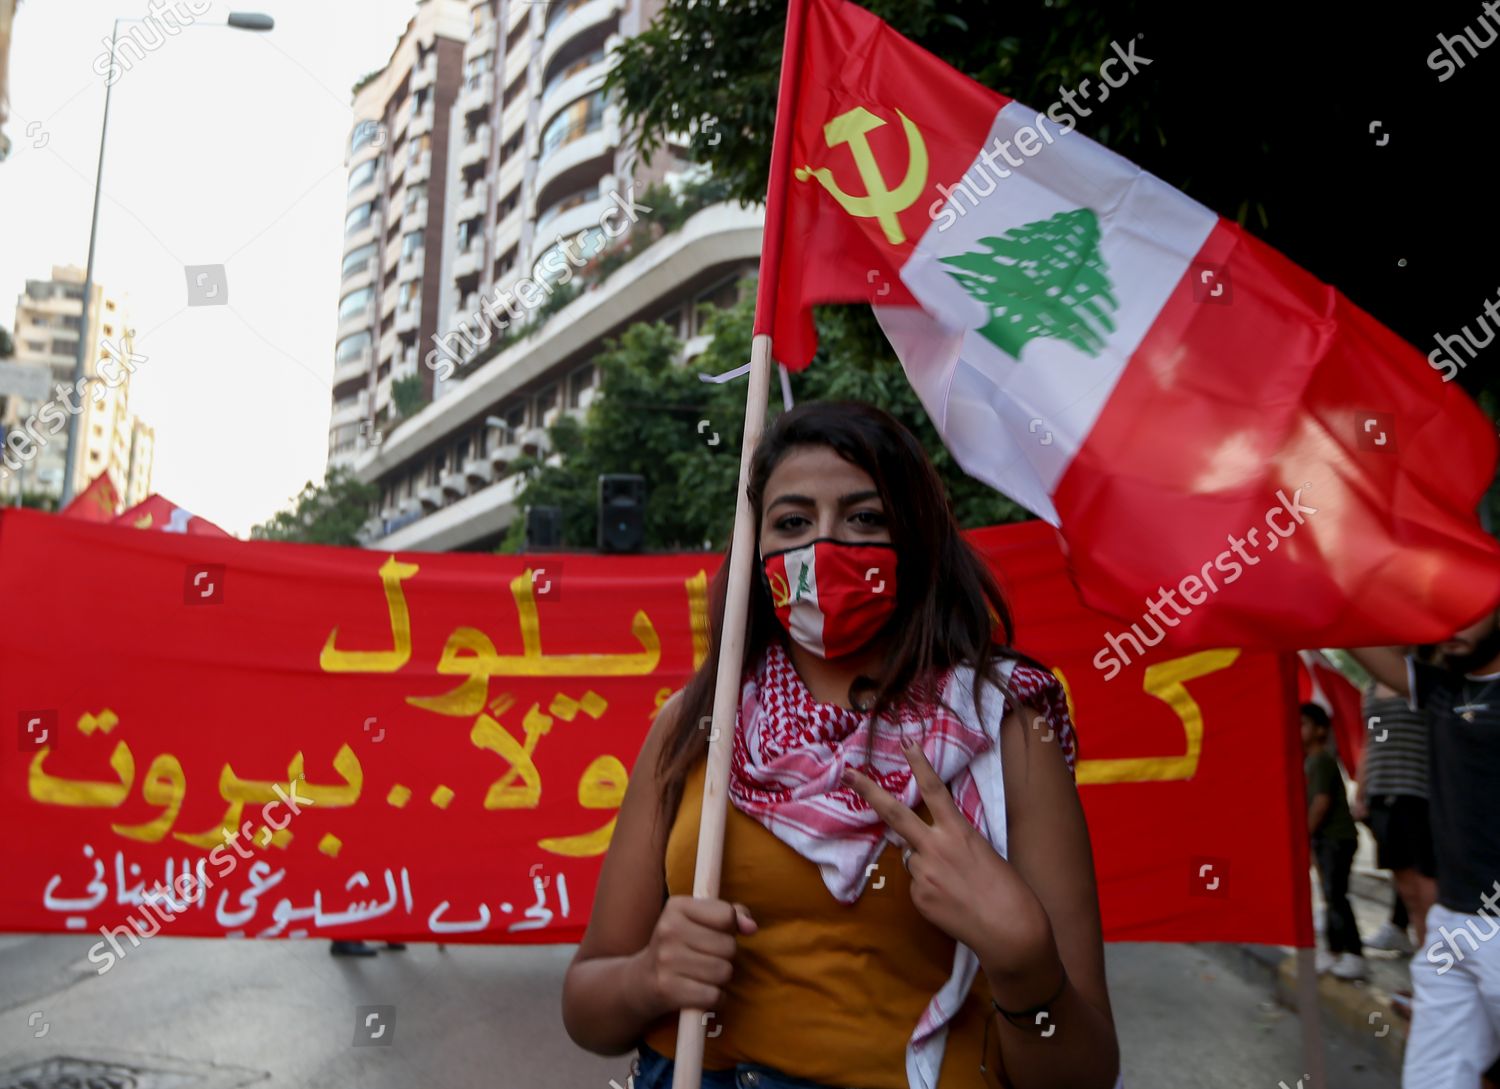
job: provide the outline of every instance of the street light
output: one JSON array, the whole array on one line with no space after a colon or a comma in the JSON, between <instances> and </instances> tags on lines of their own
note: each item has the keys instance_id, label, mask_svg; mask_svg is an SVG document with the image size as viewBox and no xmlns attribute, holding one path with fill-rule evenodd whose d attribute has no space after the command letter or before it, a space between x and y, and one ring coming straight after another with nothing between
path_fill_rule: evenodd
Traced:
<instances>
[{"instance_id":1,"label":"street light","mask_svg":"<svg viewBox=\"0 0 1500 1089\"><path fill-rule=\"evenodd\" d=\"M106 97L102 122L85 281L83 291L79 344L73 372L73 386L77 391L87 375L89 314L91 299L108 119L113 80L106 78ZM74 480L79 458L79 413L70 413L68 422L66 463L60 507L65 507L74 496ZM270 15L248 12L231 12L224 24L191 23L191 27L220 25L250 31L268 31L274 28L274 21ZM119 25L137 23L148 21L142 18L115 19L110 41L110 61L115 61Z\"/></svg>"}]
</instances>

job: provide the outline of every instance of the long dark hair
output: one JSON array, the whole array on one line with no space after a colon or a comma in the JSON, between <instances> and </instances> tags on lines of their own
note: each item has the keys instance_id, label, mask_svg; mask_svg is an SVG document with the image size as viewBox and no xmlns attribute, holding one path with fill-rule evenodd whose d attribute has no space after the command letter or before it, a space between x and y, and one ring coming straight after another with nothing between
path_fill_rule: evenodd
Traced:
<instances>
[{"instance_id":1,"label":"long dark hair","mask_svg":"<svg viewBox=\"0 0 1500 1089\"><path fill-rule=\"evenodd\" d=\"M974 698L977 706L986 680L1004 689L991 674L1000 650L1007 648L1013 633L1010 613L992 572L961 535L942 482L917 439L896 418L869 404L850 402L810 402L783 413L767 429L754 452L747 489L754 520L754 539L759 540L765 487L773 470L791 450L824 445L871 476L882 501L898 558L896 610L887 629L890 637L879 680L851 693L851 703L880 717L897 705L916 680L931 679L954 666L967 663L975 668ZM675 816L688 772L704 754L709 732L698 727L711 716L722 637L729 561L727 553L710 589L710 640L708 654L682 692L661 749L658 770L663 789L662 814L668 822ZM787 640L763 581L752 574L746 638L740 672L758 662L770 642Z\"/></svg>"}]
</instances>

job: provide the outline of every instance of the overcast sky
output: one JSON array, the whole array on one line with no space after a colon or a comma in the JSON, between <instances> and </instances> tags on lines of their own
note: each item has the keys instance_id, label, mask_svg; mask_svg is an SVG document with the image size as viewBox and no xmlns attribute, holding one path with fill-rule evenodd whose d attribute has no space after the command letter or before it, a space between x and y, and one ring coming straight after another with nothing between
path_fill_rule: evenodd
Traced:
<instances>
[{"instance_id":1,"label":"overcast sky","mask_svg":"<svg viewBox=\"0 0 1500 1089\"><path fill-rule=\"evenodd\" d=\"M240 7L214 3L198 18L179 2L179 21L196 24L150 48L113 86L95 279L126 305L142 357L131 385L131 408L157 429L153 490L240 535L285 505L308 479L321 479L325 460L346 182L344 151L351 121L349 88L360 75L385 63L416 6L414 0L254 0ZM105 83L98 72L114 18L147 18L146 0L21 0L11 49L11 157L0 166L0 326L13 327L16 300L27 278L46 278L54 264L85 264ZM185 265L225 265L228 305L188 308ZM259 10L276 18L273 32L257 34L222 27L229 10ZM125 24L120 31L154 43L151 29Z\"/></svg>"}]
</instances>

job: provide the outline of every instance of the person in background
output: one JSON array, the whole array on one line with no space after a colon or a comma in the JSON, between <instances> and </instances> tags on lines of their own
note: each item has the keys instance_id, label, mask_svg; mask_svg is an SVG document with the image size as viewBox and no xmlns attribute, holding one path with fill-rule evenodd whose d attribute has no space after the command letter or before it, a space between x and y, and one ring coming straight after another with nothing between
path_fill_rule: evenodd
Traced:
<instances>
[{"instance_id":1,"label":"person in background","mask_svg":"<svg viewBox=\"0 0 1500 1089\"><path fill-rule=\"evenodd\" d=\"M378 955L379 950L363 940L331 940L329 954L337 956L347 956L370 957ZM406 945L402 943L385 942L387 951L406 951Z\"/></svg>"},{"instance_id":2,"label":"person in background","mask_svg":"<svg viewBox=\"0 0 1500 1089\"><path fill-rule=\"evenodd\" d=\"M1327 972L1344 980L1367 979L1368 972L1354 914L1348 898L1349 876L1358 840L1357 831L1348 804L1345 783L1337 762L1326 746L1331 722L1325 709L1314 703L1303 703L1300 708L1303 745L1306 756L1304 768L1307 789L1310 844L1320 878L1325 904L1325 940L1329 949L1318 953L1317 966L1320 974Z\"/></svg>"},{"instance_id":3,"label":"person in background","mask_svg":"<svg viewBox=\"0 0 1500 1089\"><path fill-rule=\"evenodd\" d=\"M1414 928L1418 947L1423 943L1427 910L1436 898L1435 861L1427 799L1428 742L1425 718L1391 688L1373 681L1366 692L1363 709L1368 732L1360 763L1353 809L1353 816L1368 825L1376 841L1378 867L1391 871L1397 896L1393 919L1363 943L1369 948L1410 955L1414 949L1406 931L1407 920Z\"/></svg>"},{"instance_id":4,"label":"person in background","mask_svg":"<svg viewBox=\"0 0 1500 1089\"><path fill-rule=\"evenodd\" d=\"M1437 898L1426 915L1428 944L1410 963L1414 994L1412 1025L1404 1058L1403 1089L1469 1089L1479 1083L1483 1071L1493 1080L1500 1057L1500 889L1500 613L1490 612L1437 646L1441 664L1429 664L1394 647L1351 649L1350 654L1377 680L1411 699L1411 705L1424 713L1428 725L1429 807L1437 875Z\"/></svg>"}]
</instances>

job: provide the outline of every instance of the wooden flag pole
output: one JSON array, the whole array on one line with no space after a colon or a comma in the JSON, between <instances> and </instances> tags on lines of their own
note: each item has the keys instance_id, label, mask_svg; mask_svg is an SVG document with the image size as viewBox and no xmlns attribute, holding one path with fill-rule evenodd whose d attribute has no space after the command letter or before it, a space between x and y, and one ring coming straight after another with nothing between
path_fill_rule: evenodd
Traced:
<instances>
[{"instance_id":1,"label":"wooden flag pole","mask_svg":"<svg viewBox=\"0 0 1500 1089\"><path fill-rule=\"evenodd\" d=\"M1327 1089L1325 1052L1322 1032L1318 976L1316 970L1316 940L1310 877L1310 839L1301 743L1297 654L1292 652L1278 655L1287 715L1285 737L1291 822L1294 838L1291 853L1291 882L1293 899L1298 904L1295 992L1300 1025L1304 1072L1310 1089Z\"/></svg>"},{"instance_id":2,"label":"wooden flag pole","mask_svg":"<svg viewBox=\"0 0 1500 1089\"><path fill-rule=\"evenodd\" d=\"M753 536L755 522L746 491L749 466L763 426L773 365L768 334L753 337L742 445L736 514L731 546L727 592L704 785L693 894L697 898L716 898L719 893L731 750L739 703L741 672L748 616L749 583L758 548ZM672 1089L700 1089L707 1011L685 1008L680 1013Z\"/></svg>"},{"instance_id":3,"label":"wooden flag pole","mask_svg":"<svg viewBox=\"0 0 1500 1089\"><path fill-rule=\"evenodd\" d=\"M785 221L786 191L792 166L792 128L795 122L802 39L808 0L789 0L771 155L757 297L726 596L701 813L693 895L697 898L717 898L719 893L732 745L738 712L747 625L750 581L759 550L754 535L755 518L747 494L750 464L763 428L773 367L771 331L776 310L776 280L780 265ZM672 1089L700 1089L708 1015L701 1009L680 1010Z\"/></svg>"}]
</instances>

